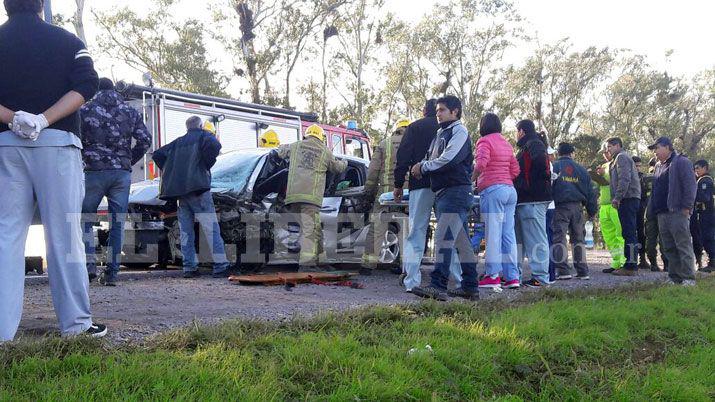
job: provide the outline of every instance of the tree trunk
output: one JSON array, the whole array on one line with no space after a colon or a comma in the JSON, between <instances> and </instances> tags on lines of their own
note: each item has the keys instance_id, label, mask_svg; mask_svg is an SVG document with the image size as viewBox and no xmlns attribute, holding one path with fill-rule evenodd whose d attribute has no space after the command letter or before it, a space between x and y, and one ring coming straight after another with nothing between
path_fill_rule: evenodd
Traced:
<instances>
[{"instance_id":1,"label":"tree trunk","mask_svg":"<svg viewBox=\"0 0 715 402\"><path fill-rule=\"evenodd\" d=\"M85 0L75 0L77 8L73 20L73 24L78 37L87 45L83 21L83 12L85 4Z\"/></svg>"},{"instance_id":2,"label":"tree trunk","mask_svg":"<svg viewBox=\"0 0 715 402\"><path fill-rule=\"evenodd\" d=\"M322 66L323 80L322 84L321 115L321 120L324 124L327 120L327 102L326 98L327 86L327 72L325 62L327 44L327 40L324 40L324 44L322 50Z\"/></svg>"}]
</instances>

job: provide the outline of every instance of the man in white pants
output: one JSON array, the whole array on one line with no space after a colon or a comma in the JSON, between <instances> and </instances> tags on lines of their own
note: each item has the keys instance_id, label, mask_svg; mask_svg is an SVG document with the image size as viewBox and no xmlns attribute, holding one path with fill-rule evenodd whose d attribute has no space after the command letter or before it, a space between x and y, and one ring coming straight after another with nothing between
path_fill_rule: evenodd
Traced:
<instances>
[{"instance_id":1,"label":"man in white pants","mask_svg":"<svg viewBox=\"0 0 715 402\"><path fill-rule=\"evenodd\" d=\"M24 284L24 246L37 201L46 236L49 281L60 330L63 336L82 334L98 337L106 335L106 326L92 323L80 217L84 190L78 108L96 92L98 80L91 57L81 40L64 30L43 22L39 16L43 6L43 0L3 0L9 20L0 27L0 143L0 291L0 342L12 340L16 334L22 314Z\"/></svg>"}]
</instances>

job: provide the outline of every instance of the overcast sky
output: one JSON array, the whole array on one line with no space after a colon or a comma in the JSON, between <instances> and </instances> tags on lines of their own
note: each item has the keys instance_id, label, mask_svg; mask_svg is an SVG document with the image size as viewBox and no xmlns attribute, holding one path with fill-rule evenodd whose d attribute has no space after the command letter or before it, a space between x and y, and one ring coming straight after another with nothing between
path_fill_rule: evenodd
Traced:
<instances>
[{"instance_id":1,"label":"overcast sky","mask_svg":"<svg viewBox=\"0 0 715 402\"><path fill-rule=\"evenodd\" d=\"M526 30L537 33L541 43L549 43L568 36L579 50L591 45L630 49L637 53L646 55L653 65L677 75L691 75L707 68L715 68L715 53L712 41L715 36L715 25L711 22L715 13L715 0L682 0L676 1L644 0L515 0L516 6L522 16L526 18ZM438 12L441 3L447 1L387 0L387 8L403 19L415 21L427 12ZM128 5L141 11L146 9L146 2L138 0L87 0L87 8L109 9ZM203 13L208 20L208 12L202 11L206 0L180 0L186 6L176 14L180 17L200 17ZM141 75L115 64L111 68L114 74L104 70L102 74L138 81ZM51 0L55 13L70 14L74 8L74 0ZM533 45L525 45L507 54L511 58L518 58L520 54L527 55L533 50ZM92 45L92 37L96 32L86 12L88 42ZM101 59L97 66L108 70L111 64ZM665 54L670 48L675 52L666 60Z\"/></svg>"}]
</instances>

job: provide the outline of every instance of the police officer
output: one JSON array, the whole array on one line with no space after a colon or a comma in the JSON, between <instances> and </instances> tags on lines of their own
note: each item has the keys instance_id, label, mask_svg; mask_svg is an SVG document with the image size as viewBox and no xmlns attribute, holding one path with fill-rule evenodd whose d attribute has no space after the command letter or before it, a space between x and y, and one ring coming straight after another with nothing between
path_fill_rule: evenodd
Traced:
<instances>
[{"instance_id":1,"label":"police officer","mask_svg":"<svg viewBox=\"0 0 715 402\"><path fill-rule=\"evenodd\" d=\"M99 90L92 100L79 109L82 120L82 153L85 166L85 195L82 208L83 214L95 215L102 198L107 197L111 223L109 235L109 256L106 269L99 277L99 283L106 286L115 286L119 269L122 246L124 220L127 212L130 187L132 166L142 159L151 144L151 137L139 112L125 103L121 95L115 91L113 82L107 78L101 78L99 82ZM95 247L92 232L92 222L85 222L85 249L87 256L87 269L90 279L96 277Z\"/></svg>"},{"instance_id":2,"label":"police officer","mask_svg":"<svg viewBox=\"0 0 715 402\"><path fill-rule=\"evenodd\" d=\"M379 203L379 195L393 190L396 154L406 130L410 123L408 119L402 118L396 122L391 136L381 141L374 149L368 169L368 174L365 186L365 200L372 205L369 230L366 239L366 247L363 259L361 274L370 275L372 271L379 264L379 249L387 229L387 220L380 216L383 212L387 212L386 208Z\"/></svg>"},{"instance_id":3,"label":"police officer","mask_svg":"<svg viewBox=\"0 0 715 402\"><path fill-rule=\"evenodd\" d=\"M306 129L304 139L291 144L286 144L273 151L274 155L281 159L289 159L289 169L285 203L290 213L298 215L301 228L299 265L301 270L314 270L318 264L319 247L321 236L320 208L322 204L327 172L338 174L343 172L347 167L347 162L338 160L325 145L325 139L324 130L319 126L314 124Z\"/></svg>"},{"instance_id":4,"label":"police officer","mask_svg":"<svg viewBox=\"0 0 715 402\"><path fill-rule=\"evenodd\" d=\"M694 163L694 170L697 177L697 189L694 209L694 213L691 219L691 233L693 240L694 253L698 264L701 268L700 271L705 272L711 272L715 271L715 227L715 208L713 198L713 179L709 174L709 163L705 160L700 160ZM702 255L704 249L709 258L707 266L702 267Z\"/></svg>"}]
</instances>

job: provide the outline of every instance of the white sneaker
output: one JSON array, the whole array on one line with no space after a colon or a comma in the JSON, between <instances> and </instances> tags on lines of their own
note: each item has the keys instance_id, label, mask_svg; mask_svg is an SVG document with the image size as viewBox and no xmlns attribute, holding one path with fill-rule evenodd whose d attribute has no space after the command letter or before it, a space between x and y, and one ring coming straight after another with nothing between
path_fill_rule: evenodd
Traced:
<instances>
[{"instance_id":1,"label":"white sneaker","mask_svg":"<svg viewBox=\"0 0 715 402\"><path fill-rule=\"evenodd\" d=\"M696 286L696 281L694 280L683 280L683 283L682 281L681 286L686 287L692 287Z\"/></svg>"}]
</instances>

